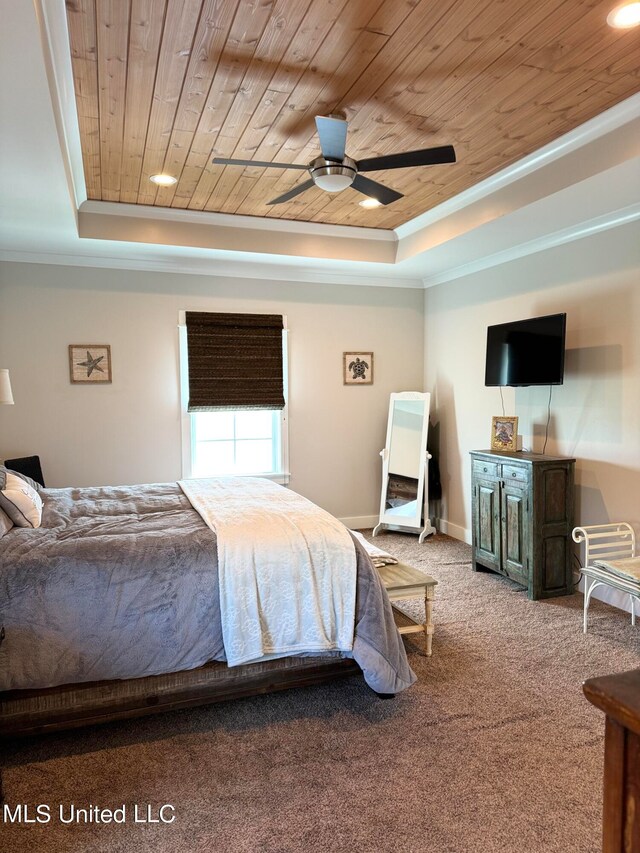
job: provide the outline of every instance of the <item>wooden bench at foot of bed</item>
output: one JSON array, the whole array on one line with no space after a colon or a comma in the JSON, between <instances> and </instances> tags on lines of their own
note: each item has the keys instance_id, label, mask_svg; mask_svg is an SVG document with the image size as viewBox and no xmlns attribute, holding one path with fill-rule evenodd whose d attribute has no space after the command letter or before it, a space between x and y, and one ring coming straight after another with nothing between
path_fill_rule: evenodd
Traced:
<instances>
[{"instance_id":1,"label":"wooden bench at foot of bed","mask_svg":"<svg viewBox=\"0 0 640 853\"><path fill-rule=\"evenodd\" d=\"M38 690L17 690L0 693L0 737L37 734L141 716L296 687L310 685L362 672L352 659L317 657L291 657L230 668L225 663L211 662L196 669L135 679L79 683Z\"/></svg>"}]
</instances>

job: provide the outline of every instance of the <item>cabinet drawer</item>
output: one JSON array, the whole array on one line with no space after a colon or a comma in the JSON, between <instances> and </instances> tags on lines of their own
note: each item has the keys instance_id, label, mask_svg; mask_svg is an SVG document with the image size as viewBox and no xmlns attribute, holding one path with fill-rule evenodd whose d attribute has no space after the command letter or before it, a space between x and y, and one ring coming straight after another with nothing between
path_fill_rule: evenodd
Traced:
<instances>
[{"instance_id":1,"label":"cabinet drawer","mask_svg":"<svg viewBox=\"0 0 640 853\"><path fill-rule=\"evenodd\" d=\"M520 482L528 482L528 469L522 466L510 465L503 464L502 469L502 476L506 483L511 481Z\"/></svg>"},{"instance_id":2,"label":"cabinet drawer","mask_svg":"<svg viewBox=\"0 0 640 853\"><path fill-rule=\"evenodd\" d=\"M481 476L498 477L498 464L492 462L481 460L473 460L473 473Z\"/></svg>"}]
</instances>

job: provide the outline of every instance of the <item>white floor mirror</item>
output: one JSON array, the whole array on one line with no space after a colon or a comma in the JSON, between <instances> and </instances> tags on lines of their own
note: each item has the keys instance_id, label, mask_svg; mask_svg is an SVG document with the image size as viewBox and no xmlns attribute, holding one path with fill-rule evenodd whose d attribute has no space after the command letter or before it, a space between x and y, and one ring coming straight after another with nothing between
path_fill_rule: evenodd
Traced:
<instances>
[{"instance_id":1,"label":"white floor mirror","mask_svg":"<svg viewBox=\"0 0 640 853\"><path fill-rule=\"evenodd\" d=\"M423 542L426 537L436 532L428 517L428 463L430 456L427 450L427 436L429 420L430 394L417 392L391 393L385 447L381 452L382 462L382 484L379 522L373 532L373 537L382 529L419 533L419 543Z\"/></svg>"}]
</instances>

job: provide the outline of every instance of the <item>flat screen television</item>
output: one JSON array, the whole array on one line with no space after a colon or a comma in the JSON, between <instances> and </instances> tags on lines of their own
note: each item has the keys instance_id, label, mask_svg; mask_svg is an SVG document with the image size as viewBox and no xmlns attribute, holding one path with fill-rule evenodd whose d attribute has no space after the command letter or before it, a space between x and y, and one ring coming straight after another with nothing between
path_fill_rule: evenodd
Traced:
<instances>
[{"instance_id":1,"label":"flat screen television","mask_svg":"<svg viewBox=\"0 0 640 853\"><path fill-rule=\"evenodd\" d=\"M487 339L485 381L485 386L522 386L563 384L566 322L566 313L560 313L520 321L489 326L487 330Z\"/></svg>"}]
</instances>

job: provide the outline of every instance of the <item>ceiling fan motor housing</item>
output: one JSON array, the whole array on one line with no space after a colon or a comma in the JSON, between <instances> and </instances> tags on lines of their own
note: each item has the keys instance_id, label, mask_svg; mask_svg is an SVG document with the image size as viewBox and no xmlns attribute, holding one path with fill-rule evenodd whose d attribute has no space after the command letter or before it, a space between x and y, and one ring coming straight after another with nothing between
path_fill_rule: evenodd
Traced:
<instances>
[{"instance_id":1,"label":"ceiling fan motor housing","mask_svg":"<svg viewBox=\"0 0 640 853\"><path fill-rule=\"evenodd\" d=\"M316 186L328 192L339 192L351 186L357 174L357 166L354 160L345 155L341 161L327 159L323 157L319 157L312 161L309 167L310 174Z\"/></svg>"}]
</instances>

